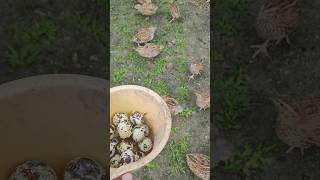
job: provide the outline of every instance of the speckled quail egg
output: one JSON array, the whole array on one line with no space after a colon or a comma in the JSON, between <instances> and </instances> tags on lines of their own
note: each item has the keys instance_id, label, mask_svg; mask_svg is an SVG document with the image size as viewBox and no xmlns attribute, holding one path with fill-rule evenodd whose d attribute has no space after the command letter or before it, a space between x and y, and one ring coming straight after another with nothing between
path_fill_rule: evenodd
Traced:
<instances>
[{"instance_id":1,"label":"speckled quail egg","mask_svg":"<svg viewBox=\"0 0 320 180\"><path fill-rule=\"evenodd\" d=\"M119 153L121 153L129 149L133 150L133 146L134 146L132 142L122 140L117 146L117 149Z\"/></svg>"},{"instance_id":2,"label":"speckled quail egg","mask_svg":"<svg viewBox=\"0 0 320 180\"><path fill-rule=\"evenodd\" d=\"M129 120L128 116L124 113L118 112L120 113L116 113L113 117L113 124L116 126L118 126L119 123L123 121L129 121Z\"/></svg>"},{"instance_id":3,"label":"speckled quail egg","mask_svg":"<svg viewBox=\"0 0 320 180\"><path fill-rule=\"evenodd\" d=\"M151 150L153 145L151 140L149 139L151 138L145 137L138 145L139 149L143 152L147 152Z\"/></svg>"},{"instance_id":4,"label":"speckled quail egg","mask_svg":"<svg viewBox=\"0 0 320 180\"><path fill-rule=\"evenodd\" d=\"M145 156L146 155L142 152L140 151L136 151L138 152L134 152L135 157L135 161L137 161Z\"/></svg>"},{"instance_id":5,"label":"speckled quail egg","mask_svg":"<svg viewBox=\"0 0 320 180\"><path fill-rule=\"evenodd\" d=\"M110 125L110 139L112 139L114 137L118 137L119 135L115 126L114 125Z\"/></svg>"},{"instance_id":6,"label":"speckled quail egg","mask_svg":"<svg viewBox=\"0 0 320 180\"><path fill-rule=\"evenodd\" d=\"M110 160L110 164L112 166L110 167L117 168L121 165L120 162L121 156L119 154L115 154L114 157L113 156Z\"/></svg>"},{"instance_id":7,"label":"speckled quail egg","mask_svg":"<svg viewBox=\"0 0 320 180\"><path fill-rule=\"evenodd\" d=\"M134 127L132 133L132 137L135 142L139 142L143 140L145 136L146 137L149 133L149 128L145 125L142 125Z\"/></svg>"},{"instance_id":8,"label":"speckled quail egg","mask_svg":"<svg viewBox=\"0 0 320 180\"><path fill-rule=\"evenodd\" d=\"M129 164L135 161L135 156L132 150L129 149L127 150L122 153L121 154L121 158L120 163L122 163L124 165Z\"/></svg>"},{"instance_id":9,"label":"speckled quail egg","mask_svg":"<svg viewBox=\"0 0 320 180\"><path fill-rule=\"evenodd\" d=\"M133 111L135 112L131 113L130 118L131 123L135 125L139 125L144 123L144 118L143 120L144 114L141 113L137 111Z\"/></svg>"},{"instance_id":10,"label":"speckled quail egg","mask_svg":"<svg viewBox=\"0 0 320 180\"><path fill-rule=\"evenodd\" d=\"M95 161L91 159L80 157L69 161L65 168L64 176L64 180L106 180L106 175L105 168L104 168L99 164Z\"/></svg>"},{"instance_id":11,"label":"speckled quail egg","mask_svg":"<svg viewBox=\"0 0 320 180\"><path fill-rule=\"evenodd\" d=\"M117 130L119 134L120 138L125 139L125 138L129 138L132 134L132 128L131 124L130 124L126 122L120 122L117 127Z\"/></svg>"},{"instance_id":12,"label":"speckled quail egg","mask_svg":"<svg viewBox=\"0 0 320 180\"><path fill-rule=\"evenodd\" d=\"M116 145L113 145L111 142L110 144L110 159L113 155L114 156L116 149Z\"/></svg>"},{"instance_id":13,"label":"speckled quail egg","mask_svg":"<svg viewBox=\"0 0 320 180\"><path fill-rule=\"evenodd\" d=\"M110 144L111 144L115 146L120 142L120 141L118 137L112 137L114 138L110 139Z\"/></svg>"},{"instance_id":14,"label":"speckled quail egg","mask_svg":"<svg viewBox=\"0 0 320 180\"><path fill-rule=\"evenodd\" d=\"M29 179L36 180L56 180L58 179L53 169L42 162L34 160L29 160L18 166L15 169L12 173L9 179L10 180L31 180Z\"/></svg>"}]
</instances>

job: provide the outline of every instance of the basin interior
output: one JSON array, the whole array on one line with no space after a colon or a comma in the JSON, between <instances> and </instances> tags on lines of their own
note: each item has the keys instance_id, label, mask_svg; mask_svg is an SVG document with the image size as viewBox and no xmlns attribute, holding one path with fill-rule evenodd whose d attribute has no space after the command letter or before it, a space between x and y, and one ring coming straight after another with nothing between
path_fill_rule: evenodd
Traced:
<instances>
[{"instance_id":1,"label":"basin interior","mask_svg":"<svg viewBox=\"0 0 320 180\"><path fill-rule=\"evenodd\" d=\"M146 157L134 163L118 168L110 168L111 177L119 175L122 172L134 170L141 167L154 158L159 154L167 140L168 136L168 131L170 131L171 125L170 115L168 115L168 111L165 105L160 97L155 97L153 93L149 94L146 90L142 90L138 88L128 88L123 88L115 89L111 88L110 105L110 122L111 124L112 117L116 112L120 112L129 113L133 111L138 111L143 113L147 113L145 116L146 123L150 128L152 133L153 149Z\"/></svg>"},{"instance_id":2,"label":"basin interior","mask_svg":"<svg viewBox=\"0 0 320 180\"><path fill-rule=\"evenodd\" d=\"M20 164L26 160L39 160L44 162L53 168L59 177L59 179L63 179L63 171L66 164L69 160L79 156L92 158L104 166L106 165L106 123L106 92L92 88L65 86L51 87L33 88L25 90L21 92L13 93L8 96L0 96L0 168L0 179L7 179L14 167Z\"/></svg>"}]
</instances>

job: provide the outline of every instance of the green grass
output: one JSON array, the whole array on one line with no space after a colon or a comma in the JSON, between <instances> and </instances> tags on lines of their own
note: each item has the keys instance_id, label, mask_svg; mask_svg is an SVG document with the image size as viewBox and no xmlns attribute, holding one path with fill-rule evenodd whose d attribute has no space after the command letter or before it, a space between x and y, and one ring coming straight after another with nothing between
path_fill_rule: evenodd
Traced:
<instances>
[{"instance_id":1,"label":"green grass","mask_svg":"<svg viewBox=\"0 0 320 180\"><path fill-rule=\"evenodd\" d=\"M65 22L70 26L75 27L81 30L81 34L82 34L90 38L94 38L94 39L104 43L106 43L109 35L109 33L107 33L107 28L108 28L105 23L101 23L97 18L93 18L85 15L81 15L80 12L70 10L65 13L64 18ZM102 5L101 2L97 2Z\"/></svg>"},{"instance_id":2,"label":"green grass","mask_svg":"<svg viewBox=\"0 0 320 180\"><path fill-rule=\"evenodd\" d=\"M194 108L190 108L189 107L185 108L181 113L180 111L179 116L184 117L182 118L187 118L191 117L195 110Z\"/></svg>"},{"instance_id":3,"label":"green grass","mask_svg":"<svg viewBox=\"0 0 320 180\"><path fill-rule=\"evenodd\" d=\"M156 91L160 96L164 96L169 94L168 90L168 86L167 85L164 81L161 80L157 82L156 87Z\"/></svg>"},{"instance_id":4,"label":"green grass","mask_svg":"<svg viewBox=\"0 0 320 180\"><path fill-rule=\"evenodd\" d=\"M182 103L185 103L187 101L189 94L189 87L188 89L187 85L183 84L185 85L180 85L182 86L178 87L178 96L177 100Z\"/></svg>"},{"instance_id":5,"label":"green grass","mask_svg":"<svg viewBox=\"0 0 320 180\"><path fill-rule=\"evenodd\" d=\"M148 169L149 170L153 170L157 168L157 165L155 161L152 161L150 162L146 165L147 170Z\"/></svg>"},{"instance_id":6,"label":"green grass","mask_svg":"<svg viewBox=\"0 0 320 180\"><path fill-rule=\"evenodd\" d=\"M190 145L187 137L184 137L178 141L177 142L173 141L169 143L169 152L170 164L169 166L172 173L176 173L181 174L179 173L184 173L187 165L186 164L186 153Z\"/></svg>"},{"instance_id":7,"label":"green grass","mask_svg":"<svg viewBox=\"0 0 320 180\"><path fill-rule=\"evenodd\" d=\"M171 133L174 134L178 133L176 132L181 128L177 127L172 127L171 129Z\"/></svg>"},{"instance_id":8,"label":"green grass","mask_svg":"<svg viewBox=\"0 0 320 180\"><path fill-rule=\"evenodd\" d=\"M236 12L245 13L245 10L246 12L248 5L247 7L248 0L224 0L223 2L222 0L220 4L219 2L219 6L224 10L227 11L231 11Z\"/></svg>"},{"instance_id":9,"label":"green grass","mask_svg":"<svg viewBox=\"0 0 320 180\"><path fill-rule=\"evenodd\" d=\"M113 81L115 82L119 82L123 81L125 77L126 77L128 73L128 69L126 68L120 68L116 70L112 73L113 75Z\"/></svg>"},{"instance_id":10,"label":"green grass","mask_svg":"<svg viewBox=\"0 0 320 180\"><path fill-rule=\"evenodd\" d=\"M236 173L240 175L240 176L249 177L256 171L264 169L263 168L265 163L265 159L269 153L275 149L277 145L276 144L270 145L261 145L261 144L257 147L255 147L250 145L246 145L242 148L237 151L232 158L221 163L224 170L225 171L231 173Z\"/></svg>"},{"instance_id":11,"label":"green grass","mask_svg":"<svg viewBox=\"0 0 320 180\"><path fill-rule=\"evenodd\" d=\"M176 70L180 73L184 73L188 70L187 61L183 58L177 58L176 57L174 66Z\"/></svg>"},{"instance_id":12,"label":"green grass","mask_svg":"<svg viewBox=\"0 0 320 180\"><path fill-rule=\"evenodd\" d=\"M35 23L31 25L22 23L14 24L9 28L12 33L12 41L9 43L7 53L7 59L10 64L15 67L22 67L30 65L36 63L40 61L40 56L44 48L43 47L51 43L55 40L57 29L56 25L49 21Z\"/></svg>"},{"instance_id":13,"label":"green grass","mask_svg":"<svg viewBox=\"0 0 320 180\"><path fill-rule=\"evenodd\" d=\"M222 81L218 83L218 87L219 91L223 94L223 105L222 112L218 112L216 123L218 127L224 130L228 130L237 129L241 127L241 122L240 120L244 113L250 111L250 100L247 87L244 76L241 70L240 70L227 79Z\"/></svg>"},{"instance_id":14,"label":"green grass","mask_svg":"<svg viewBox=\"0 0 320 180\"><path fill-rule=\"evenodd\" d=\"M237 36L239 35L239 31L238 26L234 21L232 18L220 17L222 18L217 19L216 23L215 27L216 26L217 31L222 33L227 36L232 37Z\"/></svg>"}]
</instances>

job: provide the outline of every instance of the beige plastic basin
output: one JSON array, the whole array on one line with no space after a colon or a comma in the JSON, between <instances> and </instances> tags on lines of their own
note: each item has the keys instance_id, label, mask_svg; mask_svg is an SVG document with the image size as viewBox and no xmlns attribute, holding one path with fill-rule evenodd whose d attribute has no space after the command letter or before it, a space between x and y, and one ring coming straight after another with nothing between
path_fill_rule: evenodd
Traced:
<instances>
[{"instance_id":1,"label":"beige plastic basin","mask_svg":"<svg viewBox=\"0 0 320 180\"><path fill-rule=\"evenodd\" d=\"M14 167L24 161L33 159L42 161L53 167L60 179L63 179L63 170L67 162L73 158L79 156L89 157L97 161L102 165L106 166L106 136L105 136L107 124L106 112L108 82L106 80L80 75L42 75L14 81L0 86L0 179L7 179Z\"/></svg>"},{"instance_id":2,"label":"beige plastic basin","mask_svg":"<svg viewBox=\"0 0 320 180\"><path fill-rule=\"evenodd\" d=\"M117 168L110 168L110 172L111 180L127 172L131 172L136 170L142 167L154 159L162 150L166 144L168 140L170 134L171 128L171 117L170 112L166 104L158 94L149 89L140 86L130 85L124 85L111 88L110 93L110 122L112 116L117 112L123 112L128 113L135 110L147 113L145 117L148 125L151 130L153 142L154 143L152 151L142 159L136 162Z\"/></svg>"}]
</instances>

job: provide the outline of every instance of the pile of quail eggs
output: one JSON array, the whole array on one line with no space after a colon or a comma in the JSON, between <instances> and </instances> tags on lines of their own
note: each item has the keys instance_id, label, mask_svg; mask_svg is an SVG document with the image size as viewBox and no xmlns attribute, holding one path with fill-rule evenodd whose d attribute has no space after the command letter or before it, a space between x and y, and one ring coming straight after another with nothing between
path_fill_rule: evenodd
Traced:
<instances>
[{"instance_id":1,"label":"pile of quail eggs","mask_svg":"<svg viewBox=\"0 0 320 180\"><path fill-rule=\"evenodd\" d=\"M134 111L128 115L122 112L115 113L112 119L112 123L110 126L110 164L112 168L117 168L123 165L129 164L137 161L143 157L152 150L153 144L150 138L150 132L149 128L145 123L144 114L138 111Z\"/></svg>"}]
</instances>

